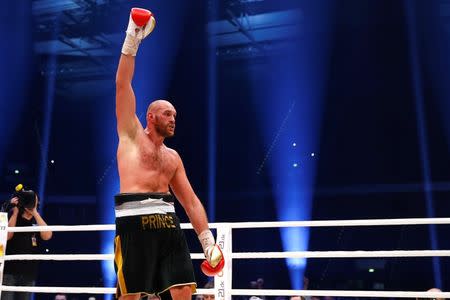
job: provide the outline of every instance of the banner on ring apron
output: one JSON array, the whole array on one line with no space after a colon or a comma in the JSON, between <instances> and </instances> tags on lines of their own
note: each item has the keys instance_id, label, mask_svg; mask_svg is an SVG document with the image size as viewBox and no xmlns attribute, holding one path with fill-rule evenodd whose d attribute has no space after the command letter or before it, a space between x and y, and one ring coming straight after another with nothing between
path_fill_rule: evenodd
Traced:
<instances>
[{"instance_id":1,"label":"banner on ring apron","mask_svg":"<svg viewBox=\"0 0 450 300\"><path fill-rule=\"evenodd\" d=\"M7 235L8 217L7 213L2 212L1 214L0 212L0 297L1 295L3 278L4 262L4 258L6 249Z\"/></svg>"}]
</instances>

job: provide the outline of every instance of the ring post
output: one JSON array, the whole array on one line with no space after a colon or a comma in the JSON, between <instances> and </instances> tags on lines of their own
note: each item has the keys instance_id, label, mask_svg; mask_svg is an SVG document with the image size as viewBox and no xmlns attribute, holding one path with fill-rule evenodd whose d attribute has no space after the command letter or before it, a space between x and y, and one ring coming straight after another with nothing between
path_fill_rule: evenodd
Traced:
<instances>
[{"instance_id":1,"label":"ring post","mask_svg":"<svg viewBox=\"0 0 450 300\"><path fill-rule=\"evenodd\" d=\"M220 300L231 300L232 280L232 229L230 224L223 223L218 225L217 230L217 243L221 249L223 253L225 259L225 263L222 272L215 276L214 281L215 299Z\"/></svg>"},{"instance_id":2,"label":"ring post","mask_svg":"<svg viewBox=\"0 0 450 300\"><path fill-rule=\"evenodd\" d=\"M3 274L5 258L4 255L5 255L7 239L8 214L3 212L1 213L0 214L0 297L1 295L2 286L3 278Z\"/></svg>"}]
</instances>

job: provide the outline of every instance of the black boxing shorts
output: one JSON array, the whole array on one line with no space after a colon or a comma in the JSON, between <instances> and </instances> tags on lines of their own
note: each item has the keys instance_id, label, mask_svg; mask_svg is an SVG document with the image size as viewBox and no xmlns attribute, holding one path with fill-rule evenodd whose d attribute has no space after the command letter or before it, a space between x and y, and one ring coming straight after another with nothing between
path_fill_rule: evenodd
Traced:
<instances>
[{"instance_id":1,"label":"black boxing shorts","mask_svg":"<svg viewBox=\"0 0 450 300\"><path fill-rule=\"evenodd\" d=\"M116 296L139 294L142 296L155 294L164 299L171 299L170 287L186 285L190 286L193 293L197 290L192 263L184 232L181 230L179 220L174 211L174 198L171 194L151 193L134 193L132 194L119 194L115 196L116 227L115 246L115 268L117 275L117 289Z\"/></svg>"}]
</instances>

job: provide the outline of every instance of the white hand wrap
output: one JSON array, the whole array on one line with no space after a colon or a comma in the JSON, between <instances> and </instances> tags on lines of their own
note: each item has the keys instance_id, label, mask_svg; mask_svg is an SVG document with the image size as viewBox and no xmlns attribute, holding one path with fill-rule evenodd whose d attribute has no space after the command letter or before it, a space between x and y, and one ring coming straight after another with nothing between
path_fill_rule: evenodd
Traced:
<instances>
[{"instance_id":1,"label":"white hand wrap","mask_svg":"<svg viewBox=\"0 0 450 300\"><path fill-rule=\"evenodd\" d=\"M203 251L206 257L207 255L208 257L207 252L208 248L215 245L215 240L212 233L209 229L206 229L198 235L199 240L202 246Z\"/></svg>"},{"instance_id":2,"label":"white hand wrap","mask_svg":"<svg viewBox=\"0 0 450 300\"><path fill-rule=\"evenodd\" d=\"M124 43L122 47L122 51L121 52L126 55L136 56L139 45L141 41L141 40L135 37L128 34L126 34L126 37Z\"/></svg>"},{"instance_id":3,"label":"white hand wrap","mask_svg":"<svg viewBox=\"0 0 450 300\"><path fill-rule=\"evenodd\" d=\"M126 32L126 37L121 52L126 55L136 56L139 46L142 40L150 34L153 30L155 26L156 22L153 16L150 16L149 22L142 26L137 26L133 19L131 13L130 15L128 26ZM149 15L152 12L148 11Z\"/></svg>"}]
</instances>

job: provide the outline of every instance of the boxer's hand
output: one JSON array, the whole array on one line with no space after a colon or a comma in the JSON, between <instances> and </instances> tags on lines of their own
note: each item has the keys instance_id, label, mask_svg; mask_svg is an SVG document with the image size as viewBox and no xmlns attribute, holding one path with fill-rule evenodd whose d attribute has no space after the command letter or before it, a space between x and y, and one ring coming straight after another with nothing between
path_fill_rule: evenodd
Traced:
<instances>
[{"instance_id":1,"label":"boxer's hand","mask_svg":"<svg viewBox=\"0 0 450 300\"><path fill-rule=\"evenodd\" d=\"M152 13L148 10L140 8L132 8L130 15L128 26L126 32L127 35L122 48L122 53L126 55L130 55L135 56L137 52L140 42L152 32L155 26L156 22L154 18Z\"/></svg>"},{"instance_id":2,"label":"boxer's hand","mask_svg":"<svg viewBox=\"0 0 450 300\"><path fill-rule=\"evenodd\" d=\"M208 276L214 276L221 272L224 266L225 261L224 260L223 254L219 246L215 242L214 237L209 229L204 231L198 236L201 243L205 256L206 260L201 263L201 269L204 274Z\"/></svg>"},{"instance_id":3,"label":"boxer's hand","mask_svg":"<svg viewBox=\"0 0 450 300\"><path fill-rule=\"evenodd\" d=\"M216 244L206 249L205 258L206 256L206 262L213 268L217 267L221 262L223 260L224 260L222 251L221 250L219 246L219 245Z\"/></svg>"},{"instance_id":4,"label":"boxer's hand","mask_svg":"<svg viewBox=\"0 0 450 300\"><path fill-rule=\"evenodd\" d=\"M201 267L202 272L206 275L209 276L213 276L217 275L221 272L224 267L225 262L223 254L219 246L217 244L212 246L207 249L206 250L205 257L206 255L206 260L202 262Z\"/></svg>"},{"instance_id":5,"label":"boxer's hand","mask_svg":"<svg viewBox=\"0 0 450 300\"><path fill-rule=\"evenodd\" d=\"M150 34L153 30L155 26L155 20L152 13L148 10L140 8L132 8L130 15L129 22L126 32L127 34L135 37L141 40Z\"/></svg>"}]
</instances>

